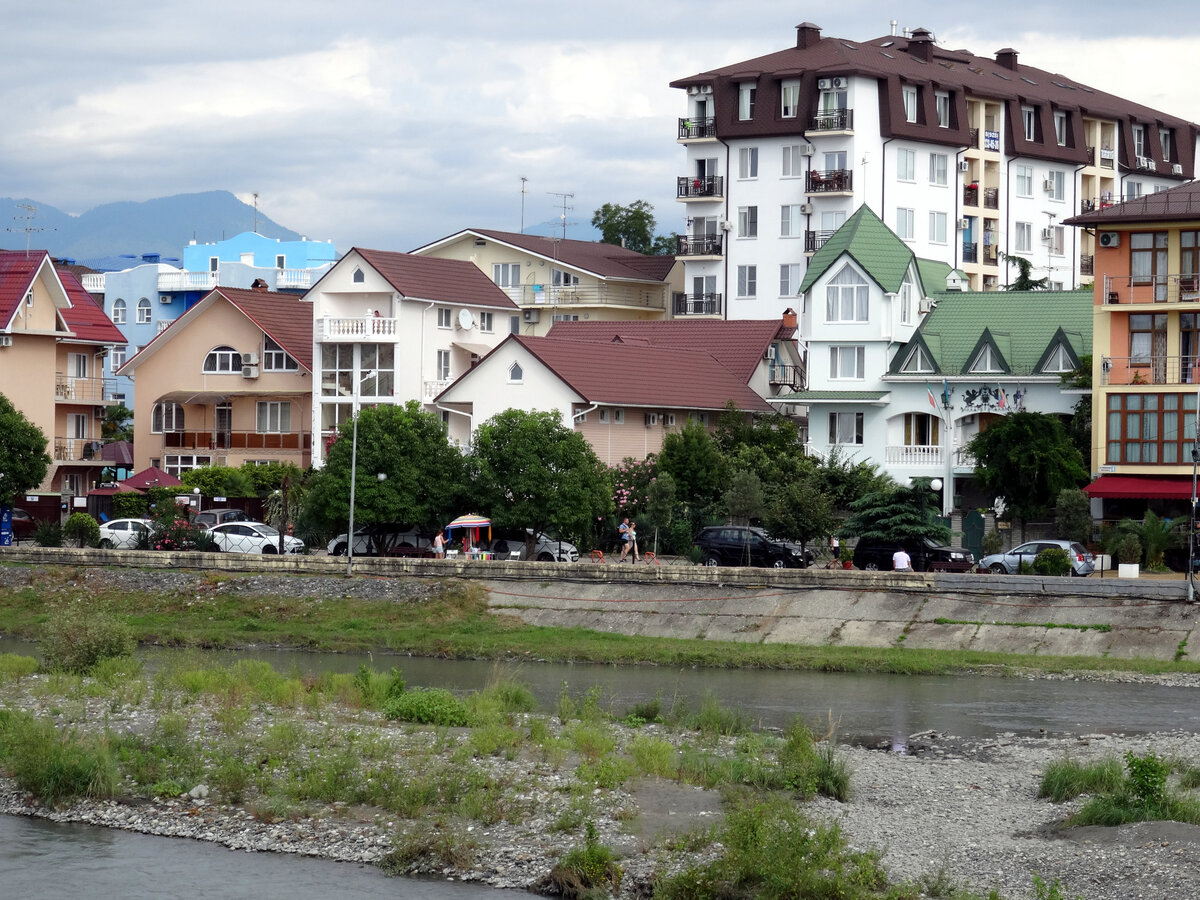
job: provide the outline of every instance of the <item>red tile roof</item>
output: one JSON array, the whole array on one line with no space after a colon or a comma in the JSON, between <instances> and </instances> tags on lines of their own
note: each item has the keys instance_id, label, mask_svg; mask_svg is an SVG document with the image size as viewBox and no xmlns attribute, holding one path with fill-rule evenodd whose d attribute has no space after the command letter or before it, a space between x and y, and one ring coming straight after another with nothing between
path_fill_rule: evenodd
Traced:
<instances>
[{"instance_id":1,"label":"red tile roof","mask_svg":"<svg viewBox=\"0 0 1200 900\"><path fill-rule=\"evenodd\" d=\"M123 487L130 487L144 490L152 486L173 487L182 485L181 480L159 468L152 466L137 473L119 484Z\"/></svg>"},{"instance_id":2,"label":"red tile roof","mask_svg":"<svg viewBox=\"0 0 1200 900\"><path fill-rule=\"evenodd\" d=\"M795 328L785 328L780 320L672 320L666 321L583 322L557 322L551 328L548 338L609 344L614 341L647 343L656 347L700 350L709 354L745 383L749 381L772 341L794 338Z\"/></svg>"},{"instance_id":3,"label":"red tile roof","mask_svg":"<svg viewBox=\"0 0 1200 900\"><path fill-rule=\"evenodd\" d=\"M517 310L517 305L476 266L468 261L416 256L404 253L353 248L364 260L374 268L403 296L421 300L431 300L477 307L490 307Z\"/></svg>"},{"instance_id":4,"label":"red tile roof","mask_svg":"<svg viewBox=\"0 0 1200 900\"><path fill-rule=\"evenodd\" d=\"M675 409L721 410L731 400L738 410L771 411L770 405L735 374L723 366L711 355L701 350L666 349L654 346L605 343L512 335L507 340L517 341L589 403Z\"/></svg>"},{"instance_id":5,"label":"red tile roof","mask_svg":"<svg viewBox=\"0 0 1200 900\"><path fill-rule=\"evenodd\" d=\"M41 266L49 261L47 252L38 250L27 253L23 251L0 251L0 327L7 327L20 304L31 286Z\"/></svg>"},{"instance_id":6,"label":"red tile roof","mask_svg":"<svg viewBox=\"0 0 1200 900\"><path fill-rule=\"evenodd\" d=\"M72 272L59 269L58 274L72 306L61 311L64 320L68 328L77 335L77 340L105 344L125 344L128 340L118 327L114 325L97 302L83 287L80 281Z\"/></svg>"},{"instance_id":7,"label":"red tile roof","mask_svg":"<svg viewBox=\"0 0 1200 900\"><path fill-rule=\"evenodd\" d=\"M557 260L603 277L663 281L668 275L675 262L675 256L649 256L616 245L486 229L469 229L467 233L472 233L520 248L550 260Z\"/></svg>"},{"instance_id":8,"label":"red tile roof","mask_svg":"<svg viewBox=\"0 0 1200 900\"><path fill-rule=\"evenodd\" d=\"M312 371L312 346L313 330L312 307L295 294L221 287L214 290L239 309L304 368Z\"/></svg>"}]
</instances>

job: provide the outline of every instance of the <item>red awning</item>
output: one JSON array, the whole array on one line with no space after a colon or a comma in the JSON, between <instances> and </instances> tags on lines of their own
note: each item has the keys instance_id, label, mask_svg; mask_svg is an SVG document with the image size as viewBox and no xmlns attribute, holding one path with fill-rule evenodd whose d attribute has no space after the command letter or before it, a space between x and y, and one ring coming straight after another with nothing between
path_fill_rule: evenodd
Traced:
<instances>
[{"instance_id":1,"label":"red awning","mask_svg":"<svg viewBox=\"0 0 1200 900\"><path fill-rule=\"evenodd\" d=\"M1171 478L1165 477L1102 475L1083 490L1091 497L1140 499L1177 499L1190 500L1192 493L1192 479L1188 477Z\"/></svg>"}]
</instances>

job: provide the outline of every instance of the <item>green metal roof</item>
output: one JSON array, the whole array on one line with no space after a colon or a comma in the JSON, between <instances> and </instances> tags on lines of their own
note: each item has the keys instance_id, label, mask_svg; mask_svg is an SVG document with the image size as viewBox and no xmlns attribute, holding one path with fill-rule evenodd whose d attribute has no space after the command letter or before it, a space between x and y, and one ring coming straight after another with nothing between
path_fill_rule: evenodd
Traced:
<instances>
[{"instance_id":1,"label":"green metal roof","mask_svg":"<svg viewBox=\"0 0 1200 900\"><path fill-rule=\"evenodd\" d=\"M943 262L921 258L915 258L925 296L947 291L947 285L946 280L950 273L957 271L965 284L966 277L962 272Z\"/></svg>"},{"instance_id":2,"label":"green metal roof","mask_svg":"<svg viewBox=\"0 0 1200 900\"><path fill-rule=\"evenodd\" d=\"M958 375L972 363L984 342L985 335L1003 356L1009 367L1009 375L1033 375L1052 342L1064 339L1077 359L1092 352L1093 292L1088 289L1076 291L970 292L949 291L929 294L937 304L923 319L913 339L920 339L933 359L938 375ZM911 343L893 356L891 374L898 374L909 353Z\"/></svg>"},{"instance_id":3,"label":"green metal roof","mask_svg":"<svg viewBox=\"0 0 1200 900\"><path fill-rule=\"evenodd\" d=\"M872 402L879 401L889 395L890 391L845 391L819 390L817 391L802 391L770 398L768 402Z\"/></svg>"},{"instance_id":4,"label":"green metal roof","mask_svg":"<svg viewBox=\"0 0 1200 900\"><path fill-rule=\"evenodd\" d=\"M885 292L896 293L914 259L913 251L864 204L859 207L827 241L818 249L809 262L806 274L800 286L801 294L806 291L844 255L849 255ZM944 277L938 289L945 289Z\"/></svg>"}]
</instances>

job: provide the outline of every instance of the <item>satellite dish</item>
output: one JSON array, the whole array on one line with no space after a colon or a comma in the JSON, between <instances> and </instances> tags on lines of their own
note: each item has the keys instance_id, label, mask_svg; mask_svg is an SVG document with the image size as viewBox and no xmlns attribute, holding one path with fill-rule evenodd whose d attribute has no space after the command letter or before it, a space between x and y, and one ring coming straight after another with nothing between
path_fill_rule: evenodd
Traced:
<instances>
[{"instance_id":1,"label":"satellite dish","mask_svg":"<svg viewBox=\"0 0 1200 900\"><path fill-rule=\"evenodd\" d=\"M474 327L474 320L470 311L464 308L460 310L458 317L458 324L460 329L465 330L469 330Z\"/></svg>"}]
</instances>

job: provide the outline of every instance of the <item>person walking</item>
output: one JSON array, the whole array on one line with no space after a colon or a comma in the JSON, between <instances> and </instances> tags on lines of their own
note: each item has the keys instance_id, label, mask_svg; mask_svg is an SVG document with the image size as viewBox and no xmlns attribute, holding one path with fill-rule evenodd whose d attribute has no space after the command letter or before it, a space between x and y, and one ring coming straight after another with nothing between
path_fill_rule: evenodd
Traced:
<instances>
[{"instance_id":1,"label":"person walking","mask_svg":"<svg viewBox=\"0 0 1200 900\"><path fill-rule=\"evenodd\" d=\"M434 540L433 546L435 554L435 558L440 559L445 559L445 540L441 531L438 531Z\"/></svg>"},{"instance_id":2,"label":"person walking","mask_svg":"<svg viewBox=\"0 0 1200 900\"><path fill-rule=\"evenodd\" d=\"M621 543L621 552L617 562L624 561L631 547L630 540L630 521L628 517L625 517L619 526L618 530Z\"/></svg>"},{"instance_id":3,"label":"person walking","mask_svg":"<svg viewBox=\"0 0 1200 900\"><path fill-rule=\"evenodd\" d=\"M634 563L640 562L640 558L637 543L636 526L636 522L630 522L628 534L629 538L629 544L633 551Z\"/></svg>"}]
</instances>

